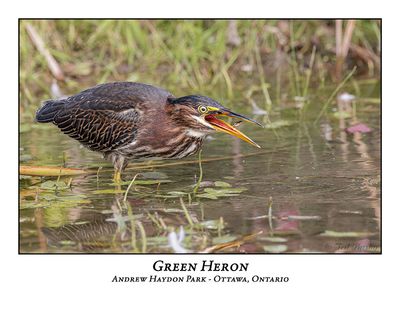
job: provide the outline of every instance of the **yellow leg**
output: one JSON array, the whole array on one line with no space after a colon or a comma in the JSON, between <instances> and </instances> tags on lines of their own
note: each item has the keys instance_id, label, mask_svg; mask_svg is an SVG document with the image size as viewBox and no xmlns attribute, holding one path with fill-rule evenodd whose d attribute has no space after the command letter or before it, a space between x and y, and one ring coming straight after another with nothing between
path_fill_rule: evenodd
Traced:
<instances>
[{"instance_id":1,"label":"yellow leg","mask_svg":"<svg viewBox=\"0 0 400 309\"><path fill-rule=\"evenodd\" d=\"M114 179L113 179L115 183L121 183L122 181L121 176L121 172L118 170L116 170L114 174Z\"/></svg>"}]
</instances>

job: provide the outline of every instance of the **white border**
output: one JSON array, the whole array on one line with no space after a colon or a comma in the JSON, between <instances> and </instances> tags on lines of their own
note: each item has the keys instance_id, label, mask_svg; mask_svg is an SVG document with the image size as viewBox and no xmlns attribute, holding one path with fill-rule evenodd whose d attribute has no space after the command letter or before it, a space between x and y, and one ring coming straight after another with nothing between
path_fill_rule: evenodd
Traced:
<instances>
[{"instance_id":1,"label":"white border","mask_svg":"<svg viewBox=\"0 0 400 309\"><path fill-rule=\"evenodd\" d=\"M232 2L204 1L140 1L140 5L134 1L39 1L8 2L2 6L1 21L1 120L2 176L0 180L3 194L1 232L2 246L2 295L1 302L9 307L52 308L57 307L96 307L104 308L141 305L148 307L195 307L214 307L219 306L239 308L261 306L277 308L293 306L308 308L346 308L350 307L369 308L398 303L394 291L399 272L398 261L398 229L399 206L397 191L399 164L398 136L399 98L399 61L398 10L395 5L374 1L268 1L263 4L250 0L236 5ZM383 185L383 255L365 256L295 256L285 255L265 256L261 255L197 256L162 256L161 258L175 262L181 260L192 261L210 258L224 262L250 262L251 272L290 276L290 284L258 285L209 284L200 286L168 284L138 286L133 284L115 285L110 282L114 274L130 275L147 270L151 273L151 264L158 256L58 255L34 256L18 255L17 204L17 160L18 156L17 133L18 126L17 101L18 34L17 29L17 17L244 17L262 17L277 18L286 16L307 18L364 17L383 17L383 23Z\"/></svg>"}]
</instances>

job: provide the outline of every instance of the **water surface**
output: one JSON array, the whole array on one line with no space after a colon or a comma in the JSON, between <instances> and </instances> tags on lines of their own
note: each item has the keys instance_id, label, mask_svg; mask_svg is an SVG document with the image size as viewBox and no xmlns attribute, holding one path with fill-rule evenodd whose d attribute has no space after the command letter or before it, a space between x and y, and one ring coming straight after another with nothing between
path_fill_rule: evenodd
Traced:
<instances>
[{"instance_id":1,"label":"water surface","mask_svg":"<svg viewBox=\"0 0 400 309\"><path fill-rule=\"evenodd\" d=\"M127 182L139 173L138 180L154 180L153 184L144 183L133 186L124 200L128 182L119 189L112 184L112 167L101 156L86 149L48 124L21 125L20 142L20 165L52 165L91 169L93 172L83 176L59 178L60 182L71 185L67 188L49 189L44 182L51 180L56 181L58 177L20 177L20 252L104 252L108 253L133 252L175 252L167 236L172 232L178 233L181 226L184 230L184 239L179 245L190 253L211 250L212 246L237 241L233 245L214 252L255 252L259 253L298 252L346 252L369 253L380 252L380 109L378 104L365 102L357 103L356 118L342 119L334 117L330 106L330 116L314 121L322 105L319 99L313 99L303 118L293 104L270 113L269 120L264 116L254 116L267 125L270 120L277 128L259 128L245 123L240 128L263 148L257 149L244 142L220 133L205 142L202 154L203 180L196 196L192 190L198 181L200 172L196 156L176 161L148 162L147 168L130 166L123 175ZM369 133L349 134L342 130L355 120L366 124L373 130ZM251 115L250 107L241 106L236 111ZM181 199L187 210L186 214Z\"/></svg>"}]
</instances>

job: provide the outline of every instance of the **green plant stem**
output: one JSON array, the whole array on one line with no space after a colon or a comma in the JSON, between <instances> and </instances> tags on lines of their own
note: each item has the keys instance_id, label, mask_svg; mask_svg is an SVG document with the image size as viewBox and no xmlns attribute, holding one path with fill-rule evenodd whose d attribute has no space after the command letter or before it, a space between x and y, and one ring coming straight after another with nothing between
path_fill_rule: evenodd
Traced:
<instances>
[{"instance_id":1,"label":"green plant stem","mask_svg":"<svg viewBox=\"0 0 400 309\"><path fill-rule=\"evenodd\" d=\"M354 67L352 70L343 80L335 89L330 96L323 106L319 114L314 122L314 125L318 123L318 122L322 116L326 111L327 108L332 101L334 97L342 88L346 83L353 75L357 69L357 67Z\"/></svg>"},{"instance_id":2,"label":"green plant stem","mask_svg":"<svg viewBox=\"0 0 400 309\"><path fill-rule=\"evenodd\" d=\"M184 203L182 198L180 198L180 203L184 212L188 222L191 227L194 225L193 221Z\"/></svg>"},{"instance_id":3,"label":"green plant stem","mask_svg":"<svg viewBox=\"0 0 400 309\"><path fill-rule=\"evenodd\" d=\"M201 180L202 182L203 174L202 165L201 156L202 150L200 150L199 153L198 157L199 167L200 175L199 173L199 178L197 182L195 188L194 186L193 193L195 194L197 193L200 186Z\"/></svg>"},{"instance_id":4,"label":"green plant stem","mask_svg":"<svg viewBox=\"0 0 400 309\"><path fill-rule=\"evenodd\" d=\"M124 202L126 202L128 193L131 187L136 179L139 174L140 176L140 173L136 174L130 183L126 191L125 190L124 198Z\"/></svg>"}]
</instances>

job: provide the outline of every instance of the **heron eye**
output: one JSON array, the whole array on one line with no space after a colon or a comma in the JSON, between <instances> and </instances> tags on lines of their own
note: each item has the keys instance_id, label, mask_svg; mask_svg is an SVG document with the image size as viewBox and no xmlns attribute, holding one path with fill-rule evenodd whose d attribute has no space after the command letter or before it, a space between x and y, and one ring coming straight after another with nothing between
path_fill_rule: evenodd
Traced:
<instances>
[{"instance_id":1,"label":"heron eye","mask_svg":"<svg viewBox=\"0 0 400 309\"><path fill-rule=\"evenodd\" d=\"M208 110L208 108L204 106L199 106L198 109L199 112L203 114L207 112Z\"/></svg>"}]
</instances>

